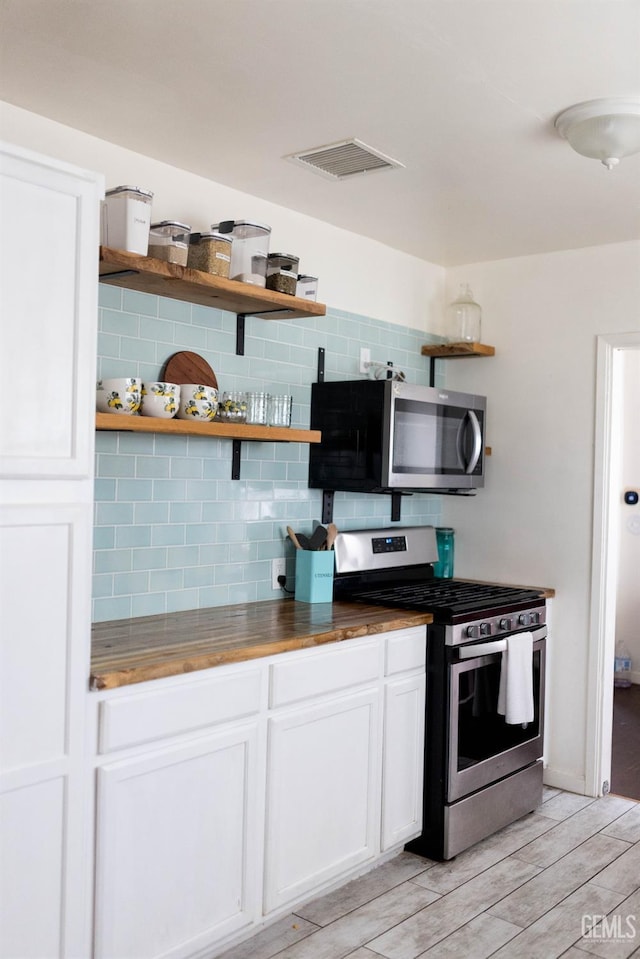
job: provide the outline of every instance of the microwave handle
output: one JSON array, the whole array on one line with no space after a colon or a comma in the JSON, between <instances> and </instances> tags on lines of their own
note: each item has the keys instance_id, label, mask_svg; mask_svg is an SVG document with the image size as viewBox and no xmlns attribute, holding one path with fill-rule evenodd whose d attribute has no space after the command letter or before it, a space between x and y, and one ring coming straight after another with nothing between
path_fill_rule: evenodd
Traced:
<instances>
[{"instance_id":1,"label":"microwave handle","mask_svg":"<svg viewBox=\"0 0 640 959\"><path fill-rule=\"evenodd\" d=\"M476 414L473 410L469 410L468 413L472 426L474 435L474 441L473 452L469 463L466 469L466 473L469 474L473 472L480 458L482 450L482 433L479 420Z\"/></svg>"},{"instance_id":2,"label":"microwave handle","mask_svg":"<svg viewBox=\"0 0 640 959\"><path fill-rule=\"evenodd\" d=\"M460 461L464 464L464 458L462 454L462 439L464 431L464 423L467 416L473 430L473 450L469 461L465 467L465 473L468 474L472 473L478 463L482 449L482 433L479 421L476 413L472 410L468 410L464 418L461 422L457 437L458 455Z\"/></svg>"}]
</instances>

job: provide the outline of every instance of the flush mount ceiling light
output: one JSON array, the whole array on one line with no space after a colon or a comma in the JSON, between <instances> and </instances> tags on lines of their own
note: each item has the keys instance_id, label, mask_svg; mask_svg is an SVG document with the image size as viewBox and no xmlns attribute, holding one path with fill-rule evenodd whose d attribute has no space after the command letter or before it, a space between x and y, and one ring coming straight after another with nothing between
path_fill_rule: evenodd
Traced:
<instances>
[{"instance_id":1,"label":"flush mount ceiling light","mask_svg":"<svg viewBox=\"0 0 640 959\"><path fill-rule=\"evenodd\" d=\"M321 175L337 180L370 172L404 167L404 165L357 139L350 139L302 151L289 155L284 158L303 165Z\"/></svg>"},{"instance_id":2,"label":"flush mount ceiling light","mask_svg":"<svg viewBox=\"0 0 640 959\"><path fill-rule=\"evenodd\" d=\"M640 152L640 98L605 98L580 103L565 110L556 117L555 126L559 134L567 140L576 152L584 156L600 160L611 171L623 158Z\"/></svg>"}]
</instances>

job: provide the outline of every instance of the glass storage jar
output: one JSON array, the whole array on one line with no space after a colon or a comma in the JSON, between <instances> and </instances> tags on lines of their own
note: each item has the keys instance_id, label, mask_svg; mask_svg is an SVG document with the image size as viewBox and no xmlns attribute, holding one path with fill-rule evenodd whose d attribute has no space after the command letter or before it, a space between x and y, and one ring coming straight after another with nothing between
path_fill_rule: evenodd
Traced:
<instances>
[{"instance_id":1,"label":"glass storage jar","mask_svg":"<svg viewBox=\"0 0 640 959\"><path fill-rule=\"evenodd\" d=\"M276 291L294 296L296 292L299 258L288 254L278 253L272 253L267 256L267 267L266 288Z\"/></svg>"},{"instance_id":2,"label":"glass storage jar","mask_svg":"<svg viewBox=\"0 0 640 959\"><path fill-rule=\"evenodd\" d=\"M230 220L211 225L211 230L228 237L232 240L230 271L229 275L231 279L265 288L266 282L266 270L271 228L265 225L243 220L239 221Z\"/></svg>"},{"instance_id":3,"label":"glass storage jar","mask_svg":"<svg viewBox=\"0 0 640 959\"><path fill-rule=\"evenodd\" d=\"M151 225L149 237L148 255L154 258L184 266L187 265L189 246L189 239L191 230L190 226L176 221L162 221Z\"/></svg>"},{"instance_id":4,"label":"glass storage jar","mask_svg":"<svg viewBox=\"0 0 640 959\"><path fill-rule=\"evenodd\" d=\"M285 270L281 270L268 276L266 284L267 288L274 291L290 295L295 295L297 282L297 273Z\"/></svg>"},{"instance_id":5,"label":"glass storage jar","mask_svg":"<svg viewBox=\"0 0 640 959\"><path fill-rule=\"evenodd\" d=\"M446 336L448 341L452 343L461 342L481 342L481 308L474 298L469 285L462 283L458 297L447 307L446 328Z\"/></svg>"},{"instance_id":6,"label":"glass storage jar","mask_svg":"<svg viewBox=\"0 0 640 959\"><path fill-rule=\"evenodd\" d=\"M297 278L296 295L301 298L312 301L316 301L318 288L318 277L299 274Z\"/></svg>"},{"instance_id":7,"label":"glass storage jar","mask_svg":"<svg viewBox=\"0 0 640 959\"><path fill-rule=\"evenodd\" d=\"M231 239L214 232L203 232L191 234L187 264L189 268L225 278L229 277L232 243Z\"/></svg>"}]
</instances>

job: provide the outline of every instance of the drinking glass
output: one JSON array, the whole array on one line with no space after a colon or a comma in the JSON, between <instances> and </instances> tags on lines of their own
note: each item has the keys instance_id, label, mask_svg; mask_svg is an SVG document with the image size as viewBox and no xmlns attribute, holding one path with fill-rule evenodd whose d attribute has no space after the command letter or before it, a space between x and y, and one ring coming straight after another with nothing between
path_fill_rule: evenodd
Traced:
<instances>
[{"instance_id":1,"label":"drinking glass","mask_svg":"<svg viewBox=\"0 0 640 959\"><path fill-rule=\"evenodd\" d=\"M247 395L247 401L246 420L247 424L262 425L266 425L268 421L268 408L269 394L264 392L249 392Z\"/></svg>"},{"instance_id":2,"label":"drinking glass","mask_svg":"<svg viewBox=\"0 0 640 959\"><path fill-rule=\"evenodd\" d=\"M272 395L269 400L268 407L268 425L276 427L290 427L291 420L292 398L290 395Z\"/></svg>"}]
</instances>

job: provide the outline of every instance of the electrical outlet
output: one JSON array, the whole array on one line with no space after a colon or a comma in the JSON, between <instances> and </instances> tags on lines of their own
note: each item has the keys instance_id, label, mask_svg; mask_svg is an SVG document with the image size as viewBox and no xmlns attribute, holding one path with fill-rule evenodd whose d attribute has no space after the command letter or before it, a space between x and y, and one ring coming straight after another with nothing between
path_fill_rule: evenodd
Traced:
<instances>
[{"instance_id":1,"label":"electrical outlet","mask_svg":"<svg viewBox=\"0 0 640 959\"><path fill-rule=\"evenodd\" d=\"M272 560L272 590L280 590L281 586L278 582L278 577L286 575L286 562L284 558L276 558Z\"/></svg>"},{"instance_id":2,"label":"electrical outlet","mask_svg":"<svg viewBox=\"0 0 640 959\"><path fill-rule=\"evenodd\" d=\"M366 375L369 371L367 364L369 364L371 359L370 352L370 348L360 348L360 359L359 372Z\"/></svg>"}]
</instances>

